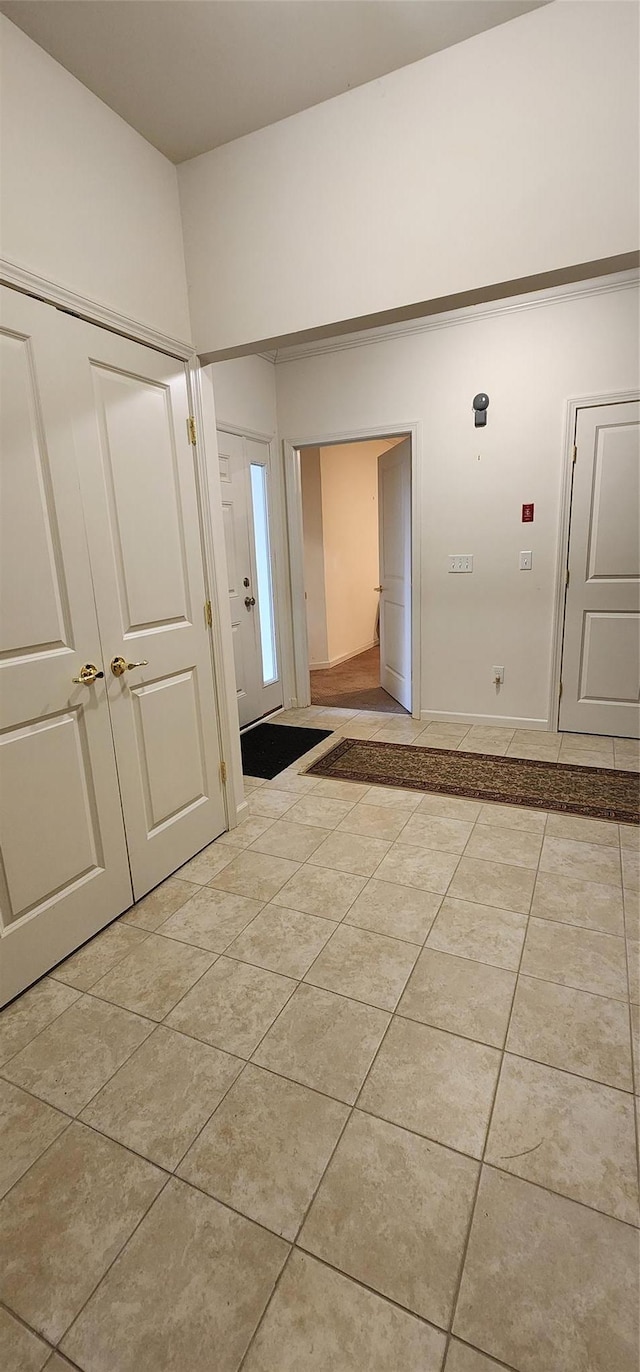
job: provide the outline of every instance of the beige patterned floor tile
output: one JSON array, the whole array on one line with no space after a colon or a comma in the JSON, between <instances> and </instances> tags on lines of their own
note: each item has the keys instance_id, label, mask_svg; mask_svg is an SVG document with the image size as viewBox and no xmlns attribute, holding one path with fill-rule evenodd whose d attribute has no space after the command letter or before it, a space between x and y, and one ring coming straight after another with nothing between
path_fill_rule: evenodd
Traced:
<instances>
[{"instance_id":1,"label":"beige patterned floor tile","mask_svg":"<svg viewBox=\"0 0 640 1372\"><path fill-rule=\"evenodd\" d=\"M473 823L478 819L482 808L481 803L466 798L435 794L423 795L417 811L419 815L433 815Z\"/></svg>"},{"instance_id":2,"label":"beige patterned floor tile","mask_svg":"<svg viewBox=\"0 0 640 1372\"><path fill-rule=\"evenodd\" d=\"M385 808L405 810L411 813L417 809L421 801L421 793L413 790L390 786L369 786L363 800L365 805L380 808Z\"/></svg>"},{"instance_id":3,"label":"beige patterned floor tile","mask_svg":"<svg viewBox=\"0 0 640 1372\"><path fill-rule=\"evenodd\" d=\"M149 1021L120 1008L89 996L84 996L3 1067L3 1073L9 1080L70 1115L78 1113L148 1035L153 1028Z\"/></svg>"},{"instance_id":4,"label":"beige patterned floor tile","mask_svg":"<svg viewBox=\"0 0 640 1372\"><path fill-rule=\"evenodd\" d=\"M482 1174L453 1331L521 1372L614 1372L637 1372L637 1233L629 1226L507 1174L486 1167Z\"/></svg>"},{"instance_id":5,"label":"beige patterned floor tile","mask_svg":"<svg viewBox=\"0 0 640 1372\"><path fill-rule=\"evenodd\" d=\"M178 1180L172 1179L87 1305L63 1343L63 1350L89 1372L160 1372L211 1372L214 1357L216 1372L236 1372L289 1251L283 1241Z\"/></svg>"},{"instance_id":6,"label":"beige patterned floor tile","mask_svg":"<svg viewBox=\"0 0 640 1372\"><path fill-rule=\"evenodd\" d=\"M489 756L506 756L510 745L510 741L506 740L499 742L484 742L484 741L467 737L463 741L458 747L458 751L462 752L473 753Z\"/></svg>"},{"instance_id":7,"label":"beige patterned floor tile","mask_svg":"<svg viewBox=\"0 0 640 1372\"><path fill-rule=\"evenodd\" d=\"M0 1012L0 1063L7 1061L80 998L80 992L52 979L44 978Z\"/></svg>"},{"instance_id":8,"label":"beige patterned floor tile","mask_svg":"<svg viewBox=\"0 0 640 1372\"><path fill-rule=\"evenodd\" d=\"M613 767L614 763L613 751L608 752L588 751L584 749L567 745L561 745L558 757L558 761L562 764L594 768Z\"/></svg>"},{"instance_id":9,"label":"beige patterned floor tile","mask_svg":"<svg viewBox=\"0 0 640 1372\"><path fill-rule=\"evenodd\" d=\"M231 941L253 920L263 907L263 902L208 887L204 887L197 890L190 900L165 922L160 932L162 936L172 938L214 952L222 953Z\"/></svg>"},{"instance_id":10,"label":"beige patterned floor tile","mask_svg":"<svg viewBox=\"0 0 640 1372\"><path fill-rule=\"evenodd\" d=\"M440 1372L445 1339L443 1334L301 1251L294 1250L245 1362L243 1372L323 1372L387 1372L393 1368L408 1372Z\"/></svg>"},{"instance_id":11,"label":"beige patterned floor tile","mask_svg":"<svg viewBox=\"0 0 640 1372\"><path fill-rule=\"evenodd\" d=\"M535 878L534 872L521 867L462 856L448 891L449 896L475 903L493 906L522 914L528 914Z\"/></svg>"},{"instance_id":12,"label":"beige patterned floor tile","mask_svg":"<svg viewBox=\"0 0 640 1372\"><path fill-rule=\"evenodd\" d=\"M388 938L354 926L342 924L336 930L306 975L306 981L323 989L333 991L382 1009L394 1010L420 950L419 946L395 939Z\"/></svg>"},{"instance_id":13,"label":"beige patterned floor tile","mask_svg":"<svg viewBox=\"0 0 640 1372\"><path fill-rule=\"evenodd\" d=\"M165 1169L173 1170L242 1068L243 1062L207 1045L159 1025L150 1037L104 1087L85 1109L82 1120Z\"/></svg>"},{"instance_id":14,"label":"beige patterned floor tile","mask_svg":"<svg viewBox=\"0 0 640 1372\"><path fill-rule=\"evenodd\" d=\"M635 1085L635 1090L636 1094L640 1094L640 1005L633 1003L630 1005L631 1017L631 1031Z\"/></svg>"},{"instance_id":15,"label":"beige patterned floor tile","mask_svg":"<svg viewBox=\"0 0 640 1372\"><path fill-rule=\"evenodd\" d=\"M189 1151L179 1168L179 1176L285 1238L294 1239L349 1115L349 1107L316 1092L256 1066L248 1065Z\"/></svg>"},{"instance_id":16,"label":"beige patterned floor tile","mask_svg":"<svg viewBox=\"0 0 640 1372\"><path fill-rule=\"evenodd\" d=\"M597 820L574 815L550 812L546 828L546 836L551 837L581 841L593 844L601 844L605 846L617 847L619 842L618 827L614 822Z\"/></svg>"},{"instance_id":17,"label":"beige patterned floor tile","mask_svg":"<svg viewBox=\"0 0 640 1372\"><path fill-rule=\"evenodd\" d=\"M167 1024L224 1051L248 1058L288 1000L296 985L294 980L221 956L214 965L168 1016Z\"/></svg>"},{"instance_id":18,"label":"beige patterned floor tile","mask_svg":"<svg viewBox=\"0 0 640 1372\"><path fill-rule=\"evenodd\" d=\"M376 875L379 879L440 894L444 894L455 871L459 860L457 855L434 850L423 850L408 844L396 842L391 848L378 869Z\"/></svg>"},{"instance_id":19,"label":"beige patterned floor tile","mask_svg":"<svg viewBox=\"0 0 640 1372\"><path fill-rule=\"evenodd\" d=\"M243 783L245 791L249 791L254 790L266 784L265 779L254 777L245 773L243 776Z\"/></svg>"},{"instance_id":20,"label":"beige patterned floor tile","mask_svg":"<svg viewBox=\"0 0 640 1372\"><path fill-rule=\"evenodd\" d=\"M165 1178L155 1167L86 1127L75 1122L28 1171L1 1203L0 1218L3 1234L3 1263L0 1275L0 1298L25 1321L55 1344L60 1339L163 1185Z\"/></svg>"},{"instance_id":21,"label":"beige patterned floor tile","mask_svg":"<svg viewBox=\"0 0 640 1372\"><path fill-rule=\"evenodd\" d=\"M444 1328L450 1317L477 1177L477 1163L396 1126L356 1111L350 1120L325 1175L302 1230L300 1245L368 1286Z\"/></svg>"},{"instance_id":22,"label":"beige patterned floor tile","mask_svg":"<svg viewBox=\"0 0 640 1372\"><path fill-rule=\"evenodd\" d=\"M390 842L375 838L366 837L339 829L332 832L308 859L310 864L330 868L337 872L344 871L367 877L373 875L383 858L390 849Z\"/></svg>"},{"instance_id":23,"label":"beige patterned floor tile","mask_svg":"<svg viewBox=\"0 0 640 1372\"><path fill-rule=\"evenodd\" d=\"M428 815L421 812L411 817L402 831L402 842L429 849L461 854L472 832L473 825L469 822Z\"/></svg>"},{"instance_id":24,"label":"beige patterned floor tile","mask_svg":"<svg viewBox=\"0 0 640 1372\"><path fill-rule=\"evenodd\" d=\"M231 860L232 856L227 845L215 841L197 854L178 871L177 876L196 885L205 885L216 876L219 871Z\"/></svg>"},{"instance_id":25,"label":"beige patterned floor tile","mask_svg":"<svg viewBox=\"0 0 640 1372\"><path fill-rule=\"evenodd\" d=\"M152 933L139 948L130 954L91 988L93 995L155 1020L161 1020L175 1004L211 965L215 959L212 953Z\"/></svg>"},{"instance_id":26,"label":"beige patterned floor tile","mask_svg":"<svg viewBox=\"0 0 640 1372\"><path fill-rule=\"evenodd\" d=\"M347 817L340 822L339 830L350 834L368 836L372 838L391 842L399 836L408 820L411 813L404 808L387 805L378 805L363 801L354 807Z\"/></svg>"},{"instance_id":27,"label":"beige patterned floor tile","mask_svg":"<svg viewBox=\"0 0 640 1372\"><path fill-rule=\"evenodd\" d=\"M276 821L274 818L247 813L238 825L222 834L215 843L219 854L231 849L237 853L246 850L260 837L266 833ZM213 873L209 881L213 881L218 873Z\"/></svg>"},{"instance_id":28,"label":"beige patterned floor tile","mask_svg":"<svg viewBox=\"0 0 640 1372\"><path fill-rule=\"evenodd\" d=\"M618 827L619 831L620 843L622 848L629 848L636 852L640 850L640 825L620 824Z\"/></svg>"},{"instance_id":29,"label":"beige patterned floor tile","mask_svg":"<svg viewBox=\"0 0 640 1372\"><path fill-rule=\"evenodd\" d=\"M249 813L251 817L278 819L283 817L296 801L296 794L285 789L279 790L272 785L259 789L249 795L248 799Z\"/></svg>"},{"instance_id":30,"label":"beige patterned floor tile","mask_svg":"<svg viewBox=\"0 0 640 1372\"><path fill-rule=\"evenodd\" d=\"M80 990L87 990L95 984L101 976L125 958L128 954L149 936L145 931L131 927L119 921L108 926L53 969L50 975L54 980L59 980Z\"/></svg>"},{"instance_id":31,"label":"beige patterned floor tile","mask_svg":"<svg viewBox=\"0 0 640 1372\"><path fill-rule=\"evenodd\" d=\"M640 896L637 892L623 890L625 934L627 938L631 939L640 940Z\"/></svg>"},{"instance_id":32,"label":"beige patterned floor tile","mask_svg":"<svg viewBox=\"0 0 640 1372\"><path fill-rule=\"evenodd\" d=\"M624 940L611 935L531 917L529 924L521 967L523 973L611 998L627 999L627 989Z\"/></svg>"},{"instance_id":33,"label":"beige patterned floor tile","mask_svg":"<svg viewBox=\"0 0 640 1372\"><path fill-rule=\"evenodd\" d=\"M354 873L337 872L327 868L306 864L300 868L274 897L273 904L336 921L342 919L365 884L365 878Z\"/></svg>"},{"instance_id":34,"label":"beige patterned floor tile","mask_svg":"<svg viewBox=\"0 0 640 1372\"><path fill-rule=\"evenodd\" d=\"M540 872L537 877L531 912L536 917L588 928L620 936L624 934L624 926L622 893L619 886L607 885L553 873Z\"/></svg>"},{"instance_id":35,"label":"beige patterned floor tile","mask_svg":"<svg viewBox=\"0 0 640 1372\"><path fill-rule=\"evenodd\" d=\"M500 1053L495 1049L408 1019L397 1018L392 1022L358 1100L359 1107L445 1145L479 1158L482 1154L500 1062Z\"/></svg>"},{"instance_id":36,"label":"beige patterned floor tile","mask_svg":"<svg viewBox=\"0 0 640 1372\"><path fill-rule=\"evenodd\" d=\"M525 760L544 761L554 763L558 761L560 744L550 745L530 743L519 743L514 740L507 749L505 756Z\"/></svg>"},{"instance_id":37,"label":"beige patterned floor tile","mask_svg":"<svg viewBox=\"0 0 640 1372\"><path fill-rule=\"evenodd\" d=\"M629 997L632 1002L636 1003L640 1002L640 941L632 939L626 939L628 966L628 975Z\"/></svg>"},{"instance_id":38,"label":"beige patterned floor tile","mask_svg":"<svg viewBox=\"0 0 640 1372\"><path fill-rule=\"evenodd\" d=\"M636 1226L639 1218L633 1097L627 1093L507 1053L503 1063L485 1156L488 1163Z\"/></svg>"},{"instance_id":39,"label":"beige patterned floor tile","mask_svg":"<svg viewBox=\"0 0 640 1372\"><path fill-rule=\"evenodd\" d=\"M502 829L523 831L540 834L544 831L547 821L546 811L530 809L515 805L489 804L483 804L480 812L479 821L483 826L497 827Z\"/></svg>"},{"instance_id":40,"label":"beige patterned floor tile","mask_svg":"<svg viewBox=\"0 0 640 1372\"><path fill-rule=\"evenodd\" d=\"M344 923L358 926L380 934L414 943L423 943L431 927L441 903L441 897L433 893L378 880L374 878L369 881L344 917Z\"/></svg>"},{"instance_id":41,"label":"beige patterned floor tile","mask_svg":"<svg viewBox=\"0 0 640 1372\"><path fill-rule=\"evenodd\" d=\"M531 977L521 976L518 982L507 1042L508 1051L623 1090L632 1090L632 1082L627 1005L623 1002Z\"/></svg>"},{"instance_id":42,"label":"beige patterned floor tile","mask_svg":"<svg viewBox=\"0 0 640 1372\"><path fill-rule=\"evenodd\" d=\"M623 885L626 891L632 892L637 894L640 890L640 853L625 845L621 851Z\"/></svg>"},{"instance_id":43,"label":"beige patterned floor tile","mask_svg":"<svg viewBox=\"0 0 640 1372\"><path fill-rule=\"evenodd\" d=\"M587 751L593 753L598 753L602 756L608 756L613 748L613 739L605 736L585 733L561 732L560 736L562 748L568 747L580 751Z\"/></svg>"},{"instance_id":44,"label":"beige patterned floor tile","mask_svg":"<svg viewBox=\"0 0 640 1372\"><path fill-rule=\"evenodd\" d=\"M445 897L427 940L427 946L457 956L488 963L494 966L514 971L518 968L527 925L526 916L512 911Z\"/></svg>"},{"instance_id":45,"label":"beige patterned floor tile","mask_svg":"<svg viewBox=\"0 0 640 1372\"><path fill-rule=\"evenodd\" d=\"M234 941L227 950L228 956L301 980L338 925L332 921L269 904Z\"/></svg>"},{"instance_id":46,"label":"beige patterned floor tile","mask_svg":"<svg viewBox=\"0 0 640 1372\"><path fill-rule=\"evenodd\" d=\"M521 830L505 829L477 823L465 848L465 856L473 857L535 870L538 864L542 842L542 835Z\"/></svg>"},{"instance_id":47,"label":"beige patterned floor tile","mask_svg":"<svg viewBox=\"0 0 640 1372\"><path fill-rule=\"evenodd\" d=\"M284 820L279 820L271 826L269 830L251 845L251 851L262 853L277 857L283 857L302 863L308 860L311 855L329 835L331 831L307 825L303 825Z\"/></svg>"},{"instance_id":48,"label":"beige patterned floor tile","mask_svg":"<svg viewBox=\"0 0 640 1372\"><path fill-rule=\"evenodd\" d=\"M457 747L464 739L468 735L470 726L466 725L450 724L439 721L433 721L426 726L423 738L424 746L440 747L440 740L448 740Z\"/></svg>"},{"instance_id":49,"label":"beige patterned floor tile","mask_svg":"<svg viewBox=\"0 0 640 1372\"><path fill-rule=\"evenodd\" d=\"M346 816L352 808L352 803L341 800L334 800L316 796L316 787L313 793L302 797L288 813L288 817L290 821L330 830L335 828Z\"/></svg>"},{"instance_id":50,"label":"beige patterned floor tile","mask_svg":"<svg viewBox=\"0 0 640 1372\"><path fill-rule=\"evenodd\" d=\"M317 786L317 778L301 776L295 771L286 769L271 780L261 783L268 789L273 788L288 791L298 796L308 792Z\"/></svg>"},{"instance_id":51,"label":"beige patterned floor tile","mask_svg":"<svg viewBox=\"0 0 640 1372\"><path fill-rule=\"evenodd\" d=\"M0 1364L6 1372L40 1372L51 1352L50 1346L44 1343L7 1311L0 1307Z\"/></svg>"},{"instance_id":52,"label":"beige patterned floor tile","mask_svg":"<svg viewBox=\"0 0 640 1372\"><path fill-rule=\"evenodd\" d=\"M398 1014L500 1049L504 1044L516 979L514 974L506 970L425 948L420 955L398 1006Z\"/></svg>"},{"instance_id":53,"label":"beige patterned floor tile","mask_svg":"<svg viewBox=\"0 0 640 1372\"><path fill-rule=\"evenodd\" d=\"M302 983L265 1037L253 1056L253 1061L283 1075L348 1103L353 1104L389 1023L389 1014L357 1001Z\"/></svg>"},{"instance_id":54,"label":"beige patterned floor tile","mask_svg":"<svg viewBox=\"0 0 640 1372\"><path fill-rule=\"evenodd\" d=\"M10 1083L0 1080L0 1199L5 1194L69 1123L68 1117Z\"/></svg>"},{"instance_id":55,"label":"beige patterned floor tile","mask_svg":"<svg viewBox=\"0 0 640 1372\"><path fill-rule=\"evenodd\" d=\"M363 799L369 788L367 784L360 784L348 781L342 781L330 779L319 779L316 784L314 795L319 798L342 801L354 806Z\"/></svg>"},{"instance_id":56,"label":"beige patterned floor tile","mask_svg":"<svg viewBox=\"0 0 640 1372\"><path fill-rule=\"evenodd\" d=\"M194 893L194 882L170 877L124 913L119 921L153 933L160 925Z\"/></svg>"},{"instance_id":57,"label":"beige patterned floor tile","mask_svg":"<svg viewBox=\"0 0 640 1372\"><path fill-rule=\"evenodd\" d=\"M589 843L561 838L545 837L540 860L540 871L592 881L603 884L621 885L620 852L618 848L612 849L600 843Z\"/></svg>"},{"instance_id":58,"label":"beige patterned floor tile","mask_svg":"<svg viewBox=\"0 0 640 1372\"><path fill-rule=\"evenodd\" d=\"M488 752L493 752L494 747L500 747L511 742L514 736L514 730L505 726L475 725L470 728L463 742L470 746L474 744L485 746Z\"/></svg>"},{"instance_id":59,"label":"beige patterned floor tile","mask_svg":"<svg viewBox=\"0 0 640 1372\"><path fill-rule=\"evenodd\" d=\"M466 1344L453 1338L449 1346L444 1372L504 1372L504 1365L500 1364Z\"/></svg>"},{"instance_id":60,"label":"beige patterned floor tile","mask_svg":"<svg viewBox=\"0 0 640 1372\"><path fill-rule=\"evenodd\" d=\"M299 864L290 860L245 850L236 856L209 884L216 889L224 890L263 902L269 901L298 869Z\"/></svg>"}]
</instances>

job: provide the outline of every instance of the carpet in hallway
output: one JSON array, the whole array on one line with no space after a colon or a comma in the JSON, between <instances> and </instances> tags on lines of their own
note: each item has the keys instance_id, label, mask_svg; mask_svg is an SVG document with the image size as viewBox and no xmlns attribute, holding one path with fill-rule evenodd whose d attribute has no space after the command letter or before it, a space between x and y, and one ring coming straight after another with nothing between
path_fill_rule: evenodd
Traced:
<instances>
[{"instance_id":1,"label":"carpet in hallway","mask_svg":"<svg viewBox=\"0 0 640 1372\"><path fill-rule=\"evenodd\" d=\"M380 646L376 646L329 669L311 670L310 676L311 692L311 704L324 705L357 710L373 710L386 713L407 714L406 710L380 686Z\"/></svg>"},{"instance_id":2,"label":"carpet in hallway","mask_svg":"<svg viewBox=\"0 0 640 1372\"><path fill-rule=\"evenodd\" d=\"M385 785L572 814L632 824L640 823L638 774L626 771L437 749L416 745L344 739L309 768L308 775L379 785Z\"/></svg>"}]
</instances>

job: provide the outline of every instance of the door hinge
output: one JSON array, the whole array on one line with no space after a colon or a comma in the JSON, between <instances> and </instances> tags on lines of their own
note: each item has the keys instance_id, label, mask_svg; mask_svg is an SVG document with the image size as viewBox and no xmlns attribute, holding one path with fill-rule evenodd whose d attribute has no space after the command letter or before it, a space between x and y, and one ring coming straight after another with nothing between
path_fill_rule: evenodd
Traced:
<instances>
[{"instance_id":1,"label":"door hinge","mask_svg":"<svg viewBox=\"0 0 640 1372\"><path fill-rule=\"evenodd\" d=\"M577 459L577 445L573 445L572 461L574 465Z\"/></svg>"},{"instance_id":2,"label":"door hinge","mask_svg":"<svg viewBox=\"0 0 640 1372\"><path fill-rule=\"evenodd\" d=\"M208 627L212 627L212 609L211 600L206 600L204 607L204 613L205 623Z\"/></svg>"},{"instance_id":3,"label":"door hinge","mask_svg":"<svg viewBox=\"0 0 640 1372\"><path fill-rule=\"evenodd\" d=\"M563 698L562 697L563 691L563 685L562 681L560 681L559 690L559 699Z\"/></svg>"},{"instance_id":4,"label":"door hinge","mask_svg":"<svg viewBox=\"0 0 640 1372\"><path fill-rule=\"evenodd\" d=\"M188 440L190 444L195 446L197 441L195 417L189 416L187 420Z\"/></svg>"},{"instance_id":5,"label":"door hinge","mask_svg":"<svg viewBox=\"0 0 640 1372\"><path fill-rule=\"evenodd\" d=\"M223 785L227 783L227 766L226 761L222 760L220 763L220 778Z\"/></svg>"}]
</instances>

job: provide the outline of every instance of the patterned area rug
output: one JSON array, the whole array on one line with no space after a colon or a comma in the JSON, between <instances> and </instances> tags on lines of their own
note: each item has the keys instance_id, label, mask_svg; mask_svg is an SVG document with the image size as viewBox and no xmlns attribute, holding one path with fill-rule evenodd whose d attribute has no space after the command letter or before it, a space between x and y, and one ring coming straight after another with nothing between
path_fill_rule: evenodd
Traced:
<instances>
[{"instance_id":1,"label":"patterned area rug","mask_svg":"<svg viewBox=\"0 0 640 1372\"><path fill-rule=\"evenodd\" d=\"M640 788L638 774L626 771L503 757L384 742L344 739L308 768L309 775L398 787L573 814L633 824L640 824Z\"/></svg>"}]
</instances>

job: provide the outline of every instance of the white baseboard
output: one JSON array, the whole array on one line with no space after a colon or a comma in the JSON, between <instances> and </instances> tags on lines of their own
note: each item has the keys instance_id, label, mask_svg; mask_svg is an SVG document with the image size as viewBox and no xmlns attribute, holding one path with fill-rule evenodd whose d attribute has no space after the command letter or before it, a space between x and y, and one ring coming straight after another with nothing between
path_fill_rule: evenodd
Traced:
<instances>
[{"instance_id":1,"label":"white baseboard","mask_svg":"<svg viewBox=\"0 0 640 1372\"><path fill-rule=\"evenodd\" d=\"M246 799L239 803L236 808L236 819L235 824L230 826L232 828L236 827L236 825L240 823L242 819L248 817L249 809L248 802Z\"/></svg>"},{"instance_id":2,"label":"white baseboard","mask_svg":"<svg viewBox=\"0 0 640 1372\"><path fill-rule=\"evenodd\" d=\"M420 715L421 722L437 721L482 726L507 727L543 731L549 731L551 726L548 720L533 718L478 714L468 714L452 712L421 710Z\"/></svg>"},{"instance_id":3,"label":"white baseboard","mask_svg":"<svg viewBox=\"0 0 640 1372\"><path fill-rule=\"evenodd\" d=\"M309 671L324 670L328 670L373 648L378 646L378 640L374 640L355 650L325 661L315 662L309 662Z\"/></svg>"}]
</instances>

